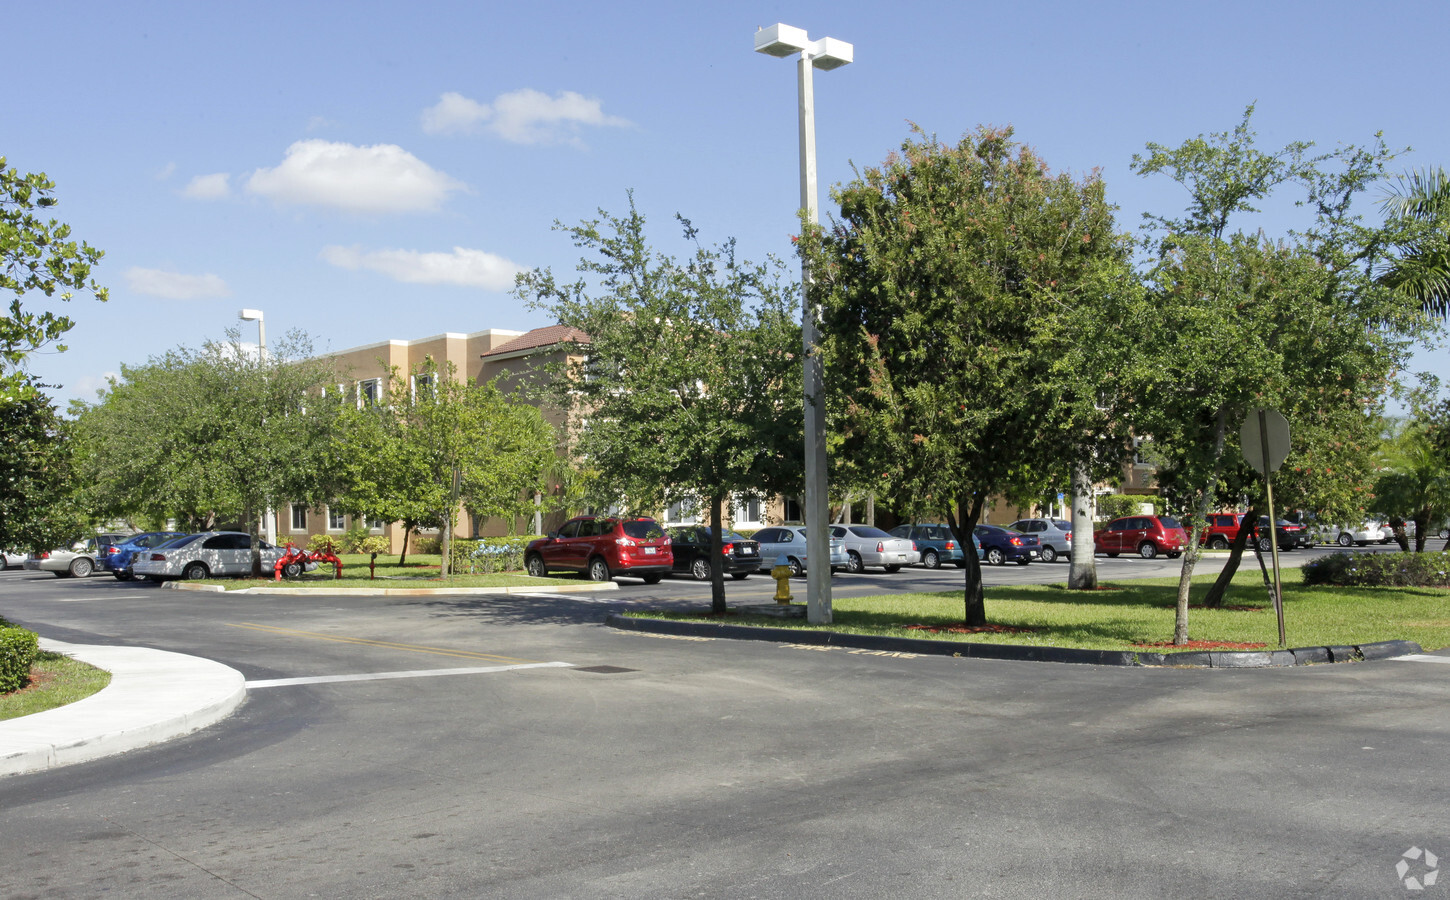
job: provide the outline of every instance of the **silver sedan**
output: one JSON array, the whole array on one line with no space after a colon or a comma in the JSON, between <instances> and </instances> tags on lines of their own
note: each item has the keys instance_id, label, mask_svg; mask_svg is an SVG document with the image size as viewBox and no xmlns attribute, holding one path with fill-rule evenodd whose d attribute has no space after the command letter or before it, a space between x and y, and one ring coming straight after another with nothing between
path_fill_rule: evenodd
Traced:
<instances>
[{"instance_id":1,"label":"silver sedan","mask_svg":"<svg viewBox=\"0 0 1450 900\"><path fill-rule=\"evenodd\" d=\"M751 538L759 544L762 571L770 571L782 556L795 576L802 574L808 566L807 529L803 526L792 526L767 527L754 533ZM839 566L846 566L849 561L844 542L834 537L829 540L829 562L832 570Z\"/></svg>"},{"instance_id":2,"label":"silver sedan","mask_svg":"<svg viewBox=\"0 0 1450 900\"><path fill-rule=\"evenodd\" d=\"M834 525L831 530L833 536L844 541L848 556L847 570L857 574L867 567L882 567L888 572L895 572L904 566L920 563L921 555L913 541L895 537L876 527L867 525Z\"/></svg>"}]
</instances>

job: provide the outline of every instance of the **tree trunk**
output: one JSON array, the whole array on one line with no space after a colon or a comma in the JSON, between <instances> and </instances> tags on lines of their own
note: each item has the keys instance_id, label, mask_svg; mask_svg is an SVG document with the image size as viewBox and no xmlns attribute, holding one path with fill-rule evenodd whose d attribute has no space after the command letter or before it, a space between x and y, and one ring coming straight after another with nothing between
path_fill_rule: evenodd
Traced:
<instances>
[{"instance_id":1,"label":"tree trunk","mask_svg":"<svg viewBox=\"0 0 1450 900\"><path fill-rule=\"evenodd\" d=\"M1416 526L1415 543L1415 553L1423 553L1429 535L1431 510L1429 507L1423 507L1412 517Z\"/></svg>"},{"instance_id":2,"label":"tree trunk","mask_svg":"<svg viewBox=\"0 0 1450 900\"><path fill-rule=\"evenodd\" d=\"M1222 607L1227 588L1236 573L1249 537L1260 514L1256 508L1250 508L1242 520L1230 548L1230 557L1204 599L1203 606L1211 608Z\"/></svg>"},{"instance_id":3,"label":"tree trunk","mask_svg":"<svg viewBox=\"0 0 1450 900\"><path fill-rule=\"evenodd\" d=\"M1090 474L1086 463L1079 462L1074 465L1071 477L1071 519L1073 535L1073 543L1069 560L1068 589L1073 590L1096 590L1098 583L1095 560L1095 546L1093 538L1092 503L1092 486Z\"/></svg>"},{"instance_id":4,"label":"tree trunk","mask_svg":"<svg viewBox=\"0 0 1450 900\"><path fill-rule=\"evenodd\" d=\"M261 537L261 529L258 515L249 507L243 511L244 519L247 523L251 550L252 578L262 578L262 568L260 543Z\"/></svg>"},{"instance_id":5,"label":"tree trunk","mask_svg":"<svg viewBox=\"0 0 1450 900\"><path fill-rule=\"evenodd\" d=\"M1192 575L1201 551L1199 546L1191 534L1189 546L1185 548L1178 586L1173 643L1180 646L1188 643L1188 609ZM1196 520L1201 523L1205 521L1210 506L1216 498L1227 427L1227 408L1220 406L1216 416L1210 475L1200 490ZM1202 528L1201 524L1195 527L1195 532Z\"/></svg>"},{"instance_id":6,"label":"tree trunk","mask_svg":"<svg viewBox=\"0 0 1450 900\"><path fill-rule=\"evenodd\" d=\"M406 519L403 521L404 533L402 543L402 549L398 566L405 566L410 537L417 523Z\"/></svg>"},{"instance_id":7,"label":"tree trunk","mask_svg":"<svg viewBox=\"0 0 1450 900\"><path fill-rule=\"evenodd\" d=\"M964 567L964 623L969 626L987 625L980 563L975 552L972 536L984 503L984 498L979 495L964 495L958 498L956 512L947 511L948 523L963 549L966 563Z\"/></svg>"},{"instance_id":8,"label":"tree trunk","mask_svg":"<svg viewBox=\"0 0 1450 900\"><path fill-rule=\"evenodd\" d=\"M727 610L725 595L724 574L723 534L724 530L723 517L724 498L716 493L710 499L710 513L711 533L710 542L711 576L711 609L713 614L723 616Z\"/></svg>"},{"instance_id":9,"label":"tree trunk","mask_svg":"<svg viewBox=\"0 0 1450 900\"><path fill-rule=\"evenodd\" d=\"M1403 552L1410 552L1408 537L1404 526L1405 524L1403 519L1397 517L1390 519L1390 523L1394 540L1399 546Z\"/></svg>"}]
</instances>

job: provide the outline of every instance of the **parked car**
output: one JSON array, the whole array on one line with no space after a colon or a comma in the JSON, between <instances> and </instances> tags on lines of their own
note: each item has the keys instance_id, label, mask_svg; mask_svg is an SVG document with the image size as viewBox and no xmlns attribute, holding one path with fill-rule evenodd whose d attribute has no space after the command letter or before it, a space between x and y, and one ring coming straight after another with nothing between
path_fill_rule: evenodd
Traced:
<instances>
[{"instance_id":1,"label":"parked car","mask_svg":"<svg viewBox=\"0 0 1450 900\"><path fill-rule=\"evenodd\" d=\"M0 550L0 569L15 567L22 567L26 555L17 551L11 550Z\"/></svg>"},{"instance_id":2,"label":"parked car","mask_svg":"<svg viewBox=\"0 0 1450 900\"><path fill-rule=\"evenodd\" d=\"M185 536L185 532L146 532L131 536L109 547L106 555L98 560L101 567L112 574L119 580L131 580L135 577L131 567L138 554L176 538Z\"/></svg>"},{"instance_id":3,"label":"parked car","mask_svg":"<svg viewBox=\"0 0 1450 900\"><path fill-rule=\"evenodd\" d=\"M670 537L655 519L585 516L569 519L556 533L531 542L525 549L525 565L530 576L541 577L554 570L569 570L584 573L593 581L607 581L618 575L639 577L649 584L656 584L672 569L673 559Z\"/></svg>"},{"instance_id":4,"label":"parked car","mask_svg":"<svg viewBox=\"0 0 1450 900\"><path fill-rule=\"evenodd\" d=\"M757 542L760 555L760 569L767 572L776 565L778 560L783 556L793 576L798 576L805 572L808 564L807 530L804 526L792 525L760 529L751 537ZM832 571L848 565L849 559L844 540L831 536L829 540L829 564Z\"/></svg>"},{"instance_id":5,"label":"parked car","mask_svg":"<svg viewBox=\"0 0 1450 900\"><path fill-rule=\"evenodd\" d=\"M1228 549L1236 537L1243 515L1234 513L1215 513L1207 516L1207 525L1201 532L1200 543L1212 549L1221 550Z\"/></svg>"},{"instance_id":6,"label":"parked car","mask_svg":"<svg viewBox=\"0 0 1450 900\"><path fill-rule=\"evenodd\" d=\"M982 559L993 565L1004 565L1010 561L1026 566L1040 551L1040 540L1034 535L1028 535L1010 528L986 524L978 524L974 530L975 537L979 539L983 548Z\"/></svg>"},{"instance_id":7,"label":"parked car","mask_svg":"<svg viewBox=\"0 0 1450 900\"><path fill-rule=\"evenodd\" d=\"M882 567L889 573L894 573L904 566L915 564L921 560L921 555L912 540L894 537L882 529L867 525L833 525L830 530L833 536L843 540L848 557L847 570L858 574L868 567Z\"/></svg>"},{"instance_id":8,"label":"parked car","mask_svg":"<svg viewBox=\"0 0 1450 900\"><path fill-rule=\"evenodd\" d=\"M66 548L29 554L24 562L24 569L32 571L49 571L57 577L86 577L94 573L100 566L99 560L105 557L109 547L129 536L121 533L102 533L97 535L81 539Z\"/></svg>"},{"instance_id":9,"label":"parked car","mask_svg":"<svg viewBox=\"0 0 1450 900\"><path fill-rule=\"evenodd\" d=\"M917 525L900 525L890 530L889 534L895 537L911 540L916 546L921 556L921 565L929 569L935 569L948 562L959 567L965 566L966 554L949 526L944 524L919 524Z\"/></svg>"},{"instance_id":10,"label":"parked car","mask_svg":"<svg viewBox=\"0 0 1450 900\"><path fill-rule=\"evenodd\" d=\"M1303 525L1280 518L1276 520L1275 530L1277 543L1280 550L1291 550L1312 547L1314 543L1308 531ZM1268 531L1269 517L1260 515L1254 534L1254 538L1260 551L1267 552L1272 548Z\"/></svg>"},{"instance_id":11,"label":"parked car","mask_svg":"<svg viewBox=\"0 0 1450 900\"><path fill-rule=\"evenodd\" d=\"M1164 516L1130 516L1116 519L1094 533L1095 552L1115 557L1122 553L1136 553L1147 560L1162 554L1174 559L1180 557L1187 544L1187 534L1175 518Z\"/></svg>"},{"instance_id":12,"label":"parked car","mask_svg":"<svg viewBox=\"0 0 1450 900\"><path fill-rule=\"evenodd\" d=\"M1059 555L1071 556L1073 525L1067 520L1047 518L1028 518L1013 523L1008 527L1020 532L1037 536L1040 544L1038 558L1044 562L1054 562Z\"/></svg>"},{"instance_id":13,"label":"parked car","mask_svg":"<svg viewBox=\"0 0 1450 900\"><path fill-rule=\"evenodd\" d=\"M698 581L710 580L712 571L711 560L712 528L697 526L678 526L667 529L671 541L672 571L676 573L688 573ZM739 581L760 568L761 557L758 542L727 530L722 536L725 573Z\"/></svg>"},{"instance_id":14,"label":"parked car","mask_svg":"<svg viewBox=\"0 0 1450 900\"><path fill-rule=\"evenodd\" d=\"M134 576L154 581L176 578L191 580L225 576L250 576L252 572L252 537L244 532L224 532L213 531L173 538L136 554L131 563L131 570ZM258 543L263 573L270 574L276 562L287 552L260 539ZM283 574L294 575L302 572L302 564L298 563L293 571Z\"/></svg>"},{"instance_id":15,"label":"parked car","mask_svg":"<svg viewBox=\"0 0 1450 900\"><path fill-rule=\"evenodd\" d=\"M1335 543L1342 547L1363 546L1373 543L1383 543L1385 530L1380 523L1373 521L1367 521L1359 523L1321 528L1318 538L1326 543Z\"/></svg>"}]
</instances>

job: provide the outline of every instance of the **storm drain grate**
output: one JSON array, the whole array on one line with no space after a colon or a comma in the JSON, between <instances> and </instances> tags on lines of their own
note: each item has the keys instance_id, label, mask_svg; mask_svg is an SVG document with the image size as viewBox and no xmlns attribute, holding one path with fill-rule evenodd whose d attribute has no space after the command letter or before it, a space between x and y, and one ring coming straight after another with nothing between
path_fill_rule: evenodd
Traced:
<instances>
[{"instance_id":1,"label":"storm drain grate","mask_svg":"<svg viewBox=\"0 0 1450 900\"><path fill-rule=\"evenodd\" d=\"M634 669L608 665L596 665L598 666L574 667L575 671L596 673L603 674L614 674L638 671Z\"/></svg>"}]
</instances>

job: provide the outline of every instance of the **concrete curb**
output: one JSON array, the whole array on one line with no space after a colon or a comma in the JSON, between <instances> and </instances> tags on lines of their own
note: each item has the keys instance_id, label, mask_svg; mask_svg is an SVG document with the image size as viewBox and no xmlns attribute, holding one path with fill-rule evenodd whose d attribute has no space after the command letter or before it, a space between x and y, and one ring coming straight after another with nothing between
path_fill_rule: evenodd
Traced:
<instances>
[{"instance_id":1,"label":"concrete curb","mask_svg":"<svg viewBox=\"0 0 1450 900\"><path fill-rule=\"evenodd\" d=\"M228 717L247 697L243 674L220 663L188 655L139 647L74 645L41 638L42 649L59 652L112 673L111 683L97 694L63 707L0 723L0 777L34 772L91 760L144 747L189 734Z\"/></svg>"},{"instance_id":2,"label":"concrete curb","mask_svg":"<svg viewBox=\"0 0 1450 900\"><path fill-rule=\"evenodd\" d=\"M726 639L762 641L984 659L1052 662L1116 666L1228 668L1277 668L1311 664L1385 659L1423 652L1418 644L1408 641L1389 641L1346 647L1326 647L1265 651L1194 651L1175 653L1091 650L918 639L688 621L641 618L610 614L604 624L618 629L672 635L716 637Z\"/></svg>"},{"instance_id":3,"label":"concrete curb","mask_svg":"<svg viewBox=\"0 0 1450 900\"><path fill-rule=\"evenodd\" d=\"M451 588L338 588L258 587L228 591L221 585L194 584L178 581L162 582L162 589L219 592L234 594L263 594L300 596L326 593L330 595L361 596L503 595L533 593L574 593L619 590L618 584L613 581L541 586Z\"/></svg>"}]
</instances>

